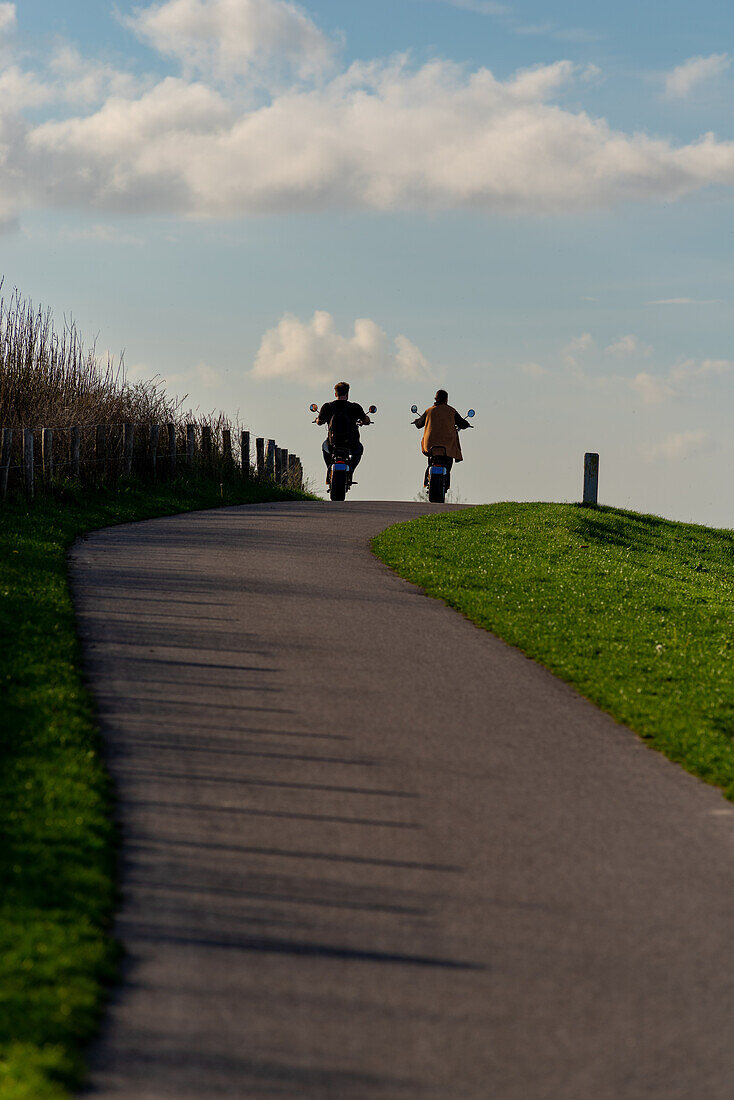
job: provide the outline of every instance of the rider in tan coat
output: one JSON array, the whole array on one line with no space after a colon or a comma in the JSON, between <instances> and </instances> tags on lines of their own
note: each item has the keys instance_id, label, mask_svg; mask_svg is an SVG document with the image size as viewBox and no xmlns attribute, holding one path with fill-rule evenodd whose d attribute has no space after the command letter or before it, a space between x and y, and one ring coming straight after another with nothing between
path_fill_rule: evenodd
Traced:
<instances>
[{"instance_id":1,"label":"rider in tan coat","mask_svg":"<svg viewBox=\"0 0 734 1100\"><path fill-rule=\"evenodd\" d=\"M422 443L423 455L430 456L432 447L440 448L439 454L446 456L446 464L449 474L454 461L459 462L463 460L458 433L460 429L472 427L448 402L448 392L439 388L435 397L435 404L412 422L419 428L424 428Z\"/></svg>"}]
</instances>

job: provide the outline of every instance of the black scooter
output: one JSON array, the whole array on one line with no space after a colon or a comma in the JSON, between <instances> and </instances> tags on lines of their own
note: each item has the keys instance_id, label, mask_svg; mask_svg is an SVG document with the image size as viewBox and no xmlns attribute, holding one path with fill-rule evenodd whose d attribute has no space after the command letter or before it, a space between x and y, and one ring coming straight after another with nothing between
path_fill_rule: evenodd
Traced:
<instances>
[{"instance_id":1,"label":"black scooter","mask_svg":"<svg viewBox=\"0 0 734 1100\"><path fill-rule=\"evenodd\" d=\"M352 455L349 445L330 444L331 462L327 475L327 482L329 489L329 496L332 501L344 501L347 493L352 484ZM377 406L371 405L368 410L369 415L377 413ZM319 408L314 402L310 407L310 411L318 414ZM317 419L312 422L317 424Z\"/></svg>"},{"instance_id":2,"label":"black scooter","mask_svg":"<svg viewBox=\"0 0 734 1100\"><path fill-rule=\"evenodd\" d=\"M428 499L431 503L444 503L449 481L449 470L446 464L446 448L442 446L432 446L428 457L427 485ZM475 416L475 410L471 408L466 415L469 420ZM415 404L410 407L413 414L417 414L418 408Z\"/></svg>"}]
</instances>

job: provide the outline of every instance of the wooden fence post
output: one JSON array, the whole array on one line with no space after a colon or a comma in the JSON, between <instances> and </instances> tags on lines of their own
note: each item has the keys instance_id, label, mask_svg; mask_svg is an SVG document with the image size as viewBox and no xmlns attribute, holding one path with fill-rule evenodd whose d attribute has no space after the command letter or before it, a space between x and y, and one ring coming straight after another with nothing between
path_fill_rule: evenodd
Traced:
<instances>
[{"instance_id":1,"label":"wooden fence post","mask_svg":"<svg viewBox=\"0 0 734 1100\"><path fill-rule=\"evenodd\" d=\"M303 484L303 471L299 457L285 448L278 448L274 442L256 437L256 462L258 478L269 477L278 484L287 484L300 489ZM24 487L28 497L33 499L35 487L34 431L26 428L22 433L22 463ZM0 433L0 500L6 500L12 455L13 429L3 428ZM597 503L599 455L587 453L585 460L584 503ZM44 477L49 482L54 475L53 429L43 428L42 433L42 460ZM72 477L79 479L81 471L81 427L73 426L70 430L70 461ZM108 460L107 429L105 425L96 425L95 460L104 479ZM123 470L129 476L133 469L135 425L127 422L123 427ZM160 425L151 423L149 438L150 470L155 478L160 438ZM240 460L242 475L247 479L250 475L250 433L242 430ZM176 469L176 425L169 422L166 426L168 441L168 455L171 473ZM193 465L195 454L195 424L186 424L186 459L188 467ZM202 450L205 460L212 462L212 429L205 424L202 428ZM224 464L234 465L230 429L222 429Z\"/></svg>"},{"instance_id":2,"label":"wooden fence post","mask_svg":"<svg viewBox=\"0 0 734 1100\"><path fill-rule=\"evenodd\" d=\"M42 431L42 461L44 480L48 483L52 480L54 471L53 448L53 429L45 428Z\"/></svg>"},{"instance_id":3,"label":"wooden fence post","mask_svg":"<svg viewBox=\"0 0 734 1100\"><path fill-rule=\"evenodd\" d=\"M174 423L169 423L166 425L168 437L169 467L169 471L171 476L175 475L177 453L176 455L176 427Z\"/></svg>"},{"instance_id":4,"label":"wooden fence post","mask_svg":"<svg viewBox=\"0 0 734 1100\"><path fill-rule=\"evenodd\" d=\"M207 425L202 425L201 430L201 449L204 466L207 473L211 473L212 457L212 433L211 426Z\"/></svg>"},{"instance_id":5,"label":"wooden fence post","mask_svg":"<svg viewBox=\"0 0 734 1100\"><path fill-rule=\"evenodd\" d=\"M34 494L34 438L33 431L26 428L23 432L23 458L24 484L26 493L31 500Z\"/></svg>"},{"instance_id":6,"label":"wooden fence post","mask_svg":"<svg viewBox=\"0 0 734 1100\"><path fill-rule=\"evenodd\" d=\"M598 487L599 457L599 453L585 453L584 470L583 505L596 505L598 502Z\"/></svg>"},{"instance_id":7,"label":"wooden fence post","mask_svg":"<svg viewBox=\"0 0 734 1100\"><path fill-rule=\"evenodd\" d=\"M2 451L0 459L0 499L5 500L7 496L8 480L12 450L13 430L5 427L2 431Z\"/></svg>"},{"instance_id":8,"label":"wooden fence post","mask_svg":"<svg viewBox=\"0 0 734 1100\"><path fill-rule=\"evenodd\" d=\"M134 446L135 424L125 423L123 430L123 465L124 473L129 476L132 475Z\"/></svg>"},{"instance_id":9,"label":"wooden fence post","mask_svg":"<svg viewBox=\"0 0 734 1100\"><path fill-rule=\"evenodd\" d=\"M152 476L156 478L157 462L157 455L160 431L160 426L157 424L152 424L150 430L150 448L151 468Z\"/></svg>"},{"instance_id":10,"label":"wooden fence post","mask_svg":"<svg viewBox=\"0 0 734 1100\"><path fill-rule=\"evenodd\" d=\"M265 461L266 469L266 476L272 480L275 478L275 460L276 444L275 440L269 439L267 442L266 457Z\"/></svg>"},{"instance_id":11,"label":"wooden fence post","mask_svg":"<svg viewBox=\"0 0 734 1100\"><path fill-rule=\"evenodd\" d=\"M241 438L240 442L241 446L240 455L241 471L244 478L249 479L250 475L250 433L247 431L241 431Z\"/></svg>"},{"instance_id":12,"label":"wooden fence post","mask_svg":"<svg viewBox=\"0 0 734 1100\"><path fill-rule=\"evenodd\" d=\"M105 425L97 425L95 435L95 453L96 473L98 478L103 481L106 480L107 464L107 431Z\"/></svg>"},{"instance_id":13,"label":"wooden fence post","mask_svg":"<svg viewBox=\"0 0 734 1100\"><path fill-rule=\"evenodd\" d=\"M70 450L71 470L73 478L79 480L81 471L81 429L78 425L71 428Z\"/></svg>"}]
</instances>

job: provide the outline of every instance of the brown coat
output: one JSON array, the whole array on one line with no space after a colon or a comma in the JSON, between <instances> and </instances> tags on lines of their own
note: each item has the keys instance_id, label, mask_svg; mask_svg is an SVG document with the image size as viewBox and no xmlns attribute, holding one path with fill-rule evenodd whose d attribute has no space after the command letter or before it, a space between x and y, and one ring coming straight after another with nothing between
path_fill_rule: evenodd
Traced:
<instances>
[{"instance_id":1,"label":"brown coat","mask_svg":"<svg viewBox=\"0 0 734 1100\"><path fill-rule=\"evenodd\" d=\"M458 462L463 460L456 423L456 410L448 404L439 404L427 409L417 421L416 426L425 428L422 441L422 451L424 455L429 455L431 446L440 446L445 447L447 455Z\"/></svg>"}]
</instances>

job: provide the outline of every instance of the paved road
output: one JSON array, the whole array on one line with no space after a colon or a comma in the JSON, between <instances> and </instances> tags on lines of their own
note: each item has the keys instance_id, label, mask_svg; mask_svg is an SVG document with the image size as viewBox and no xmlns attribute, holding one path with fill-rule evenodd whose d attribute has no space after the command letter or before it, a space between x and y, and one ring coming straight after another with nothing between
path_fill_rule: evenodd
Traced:
<instances>
[{"instance_id":1,"label":"paved road","mask_svg":"<svg viewBox=\"0 0 734 1100\"><path fill-rule=\"evenodd\" d=\"M432 1100L731 1100L734 1094L734 811L717 793L678 770L524 657L388 572L367 550L367 536L421 510L417 505L350 503L345 506L298 503L232 508L105 530L76 544L73 573L89 677L100 708L124 835L119 933L129 950L123 979L93 1057L90 1096L102 1100Z\"/></svg>"}]
</instances>

